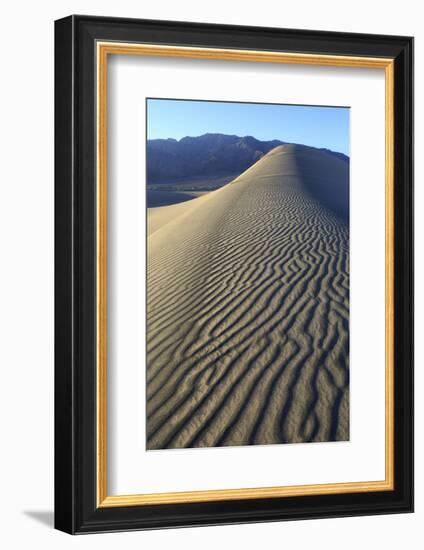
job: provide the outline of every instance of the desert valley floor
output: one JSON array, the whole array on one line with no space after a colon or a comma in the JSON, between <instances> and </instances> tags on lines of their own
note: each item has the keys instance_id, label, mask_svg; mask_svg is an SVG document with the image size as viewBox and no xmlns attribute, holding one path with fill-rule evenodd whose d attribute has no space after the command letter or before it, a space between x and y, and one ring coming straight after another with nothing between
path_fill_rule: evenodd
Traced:
<instances>
[{"instance_id":1,"label":"desert valley floor","mask_svg":"<svg viewBox=\"0 0 424 550\"><path fill-rule=\"evenodd\" d=\"M349 434L349 164L325 151L299 145L282 145L272 150L237 178L215 191L181 204L148 209L147 334L147 449L153 449L309 442L348 440Z\"/></svg>"}]
</instances>

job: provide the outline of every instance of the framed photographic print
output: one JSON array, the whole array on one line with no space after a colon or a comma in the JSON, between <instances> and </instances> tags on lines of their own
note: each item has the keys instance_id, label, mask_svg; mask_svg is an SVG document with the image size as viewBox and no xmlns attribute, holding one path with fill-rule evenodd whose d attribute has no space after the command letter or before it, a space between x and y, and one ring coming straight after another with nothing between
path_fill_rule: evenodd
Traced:
<instances>
[{"instance_id":1,"label":"framed photographic print","mask_svg":"<svg viewBox=\"0 0 424 550\"><path fill-rule=\"evenodd\" d=\"M55 343L55 527L72 534L124 530L404 512L413 510L413 372L412 341L413 38L404 37L77 16L55 21L55 250L56 306Z\"/></svg>"}]
</instances>

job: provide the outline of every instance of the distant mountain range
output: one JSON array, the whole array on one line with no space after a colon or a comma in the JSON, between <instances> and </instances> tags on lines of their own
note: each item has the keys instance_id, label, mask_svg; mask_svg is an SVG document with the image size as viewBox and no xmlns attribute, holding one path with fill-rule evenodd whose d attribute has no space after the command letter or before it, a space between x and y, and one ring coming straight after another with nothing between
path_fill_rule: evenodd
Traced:
<instances>
[{"instance_id":1,"label":"distant mountain range","mask_svg":"<svg viewBox=\"0 0 424 550\"><path fill-rule=\"evenodd\" d=\"M171 139L156 139L147 141L147 184L169 183L194 177L215 177L230 174L240 174L256 162L272 149L276 147L288 143L279 140L261 141L251 136L240 137L235 135L215 134L210 133L195 137L185 137L179 140ZM338 157L348 162L350 158L343 154L324 149L330 154Z\"/></svg>"}]
</instances>

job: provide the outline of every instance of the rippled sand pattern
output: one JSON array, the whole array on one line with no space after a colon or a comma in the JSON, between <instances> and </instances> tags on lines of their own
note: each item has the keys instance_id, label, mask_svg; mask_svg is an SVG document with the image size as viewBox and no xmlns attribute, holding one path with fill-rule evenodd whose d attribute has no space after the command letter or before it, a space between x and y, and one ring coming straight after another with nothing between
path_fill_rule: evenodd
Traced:
<instances>
[{"instance_id":1,"label":"rippled sand pattern","mask_svg":"<svg viewBox=\"0 0 424 550\"><path fill-rule=\"evenodd\" d=\"M163 224L156 215L154 230L148 236L147 385L147 448L152 449L288 443L345 440L349 439L349 279L348 164L314 148L287 145L274 149L243 174L222 188L178 207L175 218L168 214L173 206L164 208Z\"/></svg>"}]
</instances>

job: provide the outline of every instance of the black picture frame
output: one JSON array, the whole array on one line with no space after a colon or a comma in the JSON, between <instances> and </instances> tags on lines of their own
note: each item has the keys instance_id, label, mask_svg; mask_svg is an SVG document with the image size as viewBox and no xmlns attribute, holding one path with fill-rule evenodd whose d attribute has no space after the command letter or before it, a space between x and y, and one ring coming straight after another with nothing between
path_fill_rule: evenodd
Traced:
<instances>
[{"instance_id":1,"label":"black picture frame","mask_svg":"<svg viewBox=\"0 0 424 550\"><path fill-rule=\"evenodd\" d=\"M208 525L409 512L413 511L413 39L409 37L356 34L300 30L141 20L73 15L55 22L55 528L72 534L188 526ZM98 40L238 49L247 49L342 56L381 57L394 59L394 314L394 490L386 491L208 502L138 506L98 507L96 495L96 159L95 44Z\"/></svg>"}]
</instances>

